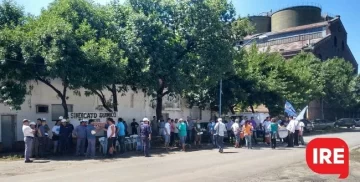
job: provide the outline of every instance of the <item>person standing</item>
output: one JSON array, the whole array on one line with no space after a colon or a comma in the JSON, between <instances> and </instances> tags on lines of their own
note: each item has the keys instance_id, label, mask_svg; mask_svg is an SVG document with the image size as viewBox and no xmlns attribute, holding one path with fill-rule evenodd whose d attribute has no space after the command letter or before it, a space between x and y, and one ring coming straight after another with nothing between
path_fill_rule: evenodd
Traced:
<instances>
[{"instance_id":1,"label":"person standing","mask_svg":"<svg viewBox=\"0 0 360 182\"><path fill-rule=\"evenodd\" d=\"M187 117L187 139L189 144L193 143L194 139L194 121L189 117Z\"/></svg>"},{"instance_id":2,"label":"person standing","mask_svg":"<svg viewBox=\"0 0 360 182\"><path fill-rule=\"evenodd\" d=\"M222 118L218 118L217 122L214 128L216 132L217 143L219 150L220 153L223 153L224 144L223 141L224 135L226 131L226 125L222 122Z\"/></svg>"},{"instance_id":3,"label":"person standing","mask_svg":"<svg viewBox=\"0 0 360 182\"><path fill-rule=\"evenodd\" d=\"M274 149L276 148L276 140L279 126L278 122L277 124L275 117L274 119L273 117L271 121L273 122L270 125L270 130L271 134L270 132L271 138L271 148Z\"/></svg>"},{"instance_id":4,"label":"person standing","mask_svg":"<svg viewBox=\"0 0 360 182\"><path fill-rule=\"evenodd\" d=\"M295 121L292 115L290 118L290 121L286 127L288 131L289 132L287 141L288 143L287 147L294 147L294 137L295 129L297 124L296 123L296 119Z\"/></svg>"},{"instance_id":5,"label":"person standing","mask_svg":"<svg viewBox=\"0 0 360 182\"><path fill-rule=\"evenodd\" d=\"M245 139L247 148L250 149L252 149L251 137L253 128L249 120L245 122L245 124L242 129L244 134Z\"/></svg>"},{"instance_id":6,"label":"person standing","mask_svg":"<svg viewBox=\"0 0 360 182\"><path fill-rule=\"evenodd\" d=\"M271 121L269 117L268 118L266 121L265 120L263 124L264 130L264 134L265 138L264 143L268 144L269 146L270 144L270 129Z\"/></svg>"},{"instance_id":7,"label":"person standing","mask_svg":"<svg viewBox=\"0 0 360 182\"><path fill-rule=\"evenodd\" d=\"M122 121L124 125L125 135L126 136L128 136L128 126L126 122L127 121L125 121L121 118L120 118Z\"/></svg>"},{"instance_id":8,"label":"person standing","mask_svg":"<svg viewBox=\"0 0 360 182\"><path fill-rule=\"evenodd\" d=\"M41 118L38 118L34 127L35 132L34 135L32 149L32 155L37 158L39 158L39 153L40 145L38 136L39 130L40 125L41 127Z\"/></svg>"},{"instance_id":9,"label":"person standing","mask_svg":"<svg viewBox=\"0 0 360 182\"><path fill-rule=\"evenodd\" d=\"M177 118L176 118L173 125L174 125L174 144L175 146L177 142L178 144L179 138L179 134L178 125L179 123Z\"/></svg>"},{"instance_id":10,"label":"person standing","mask_svg":"<svg viewBox=\"0 0 360 182\"><path fill-rule=\"evenodd\" d=\"M170 137L171 127L171 120L169 117L168 119L164 126L164 133L165 149L168 150L169 150Z\"/></svg>"},{"instance_id":11,"label":"person standing","mask_svg":"<svg viewBox=\"0 0 360 182\"><path fill-rule=\"evenodd\" d=\"M108 150L108 155L109 157L113 157L113 153L115 149L116 139L116 132L115 121L111 118L107 118L107 122L109 126L108 127L106 130L107 132L107 139L108 147L107 152Z\"/></svg>"},{"instance_id":12,"label":"person standing","mask_svg":"<svg viewBox=\"0 0 360 182\"><path fill-rule=\"evenodd\" d=\"M230 121L226 124L227 134L229 139L229 143L232 143L233 141L233 137L232 126L234 123L232 119L230 119Z\"/></svg>"},{"instance_id":13,"label":"person standing","mask_svg":"<svg viewBox=\"0 0 360 182\"><path fill-rule=\"evenodd\" d=\"M299 131L300 133L299 121L296 120L295 125L294 140L294 146L299 146Z\"/></svg>"},{"instance_id":14,"label":"person standing","mask_svg":"<svg viewBox=\"0 0 360 182\"><path fill-rule=\"evenodd\" d=\"M59 138L60 130L61 120L57 120L55 126L53 126L52 131L53 136L52 134L53 147L53 152L55 155L58 151L59 147Z\"/></svg>"},{"instance_id":15,"label":"person standing","mask_svg":"<svg viewBox=\"0 0 360 182\"><path fill-rule=\"evenodd\" d=\"M299 121L298 127L299 133L299 140L301 144L301 145L305 145L304 138L303 137L305 125L303 121Z\"/></svg>"},{"instance_id":16,"label":"person standing","mask_svg":"<svg viewBox=\"0 0 360 182\"><path fill-rule=\"evenodd\" d=\"M68 129L70 133L68 137L68 149L66 149L70 152L73 152L74 143L72 134L74 130L75 129L73 125L70 121L71 120L66 120L66 124Z\"/></svg>"},{"instance_id":17,"label":"person standing","mask_svg":"<svg viewBox=\"0 0 360 182\"><path fill-rule=\"evenodd\" d=\"M132 131L132 135L137 135L138 134L137 130L138 131L139 124L137 123L135 118L133 118L133 120L131 124Z\"/></svg>"},{"instance_id":18,"label":"person standing","mask_svg":"<svg viewBox=\"0 0 360 182\"><path fill-rule=\"evenodd\" d=\"M257 137L256 132L257 124L254 118L255 117L251 117L251 120L250 120L253 127L252 139L254 140L254 144L257 145Z\"/></svg>"},{"instance_id":19,"label":"person standing","mask_svg":"<svg viewBox=\"0 0 360 182\"><path fill-rule=\"evenodd\" d=\"M180 142L182 149L181 151L185 152L186 141L187 133L187 126L185 122L184 123L183 119L180 118L179 121L180 122L179 127L179 132Z\"/></svg>"},{"instance_id":20,"label":"person standing","mask_svg":"<svg viewBox=\"0 0 360 182\"><path fill-rule=\"evenodd\" d=\"M152 131L150 126L149 123L149 119L147 118L143 118L143 122L144 122L141 126L141 130L140 128L141 134L141 138L142 140L144 153L145 157L150 157L149 151L151 138Z\"/></svg>"},{"instance_id":21,"label":"person standing","mask_svg":"<svg viewBox=\"0 0 360 182\"><path fill-rule=\"evenodd\" d=\"M87 126L86 127L86 136L88 143L88 144L86 152L86 157L94 158L95 156L96 141L96 137L95 135L97 131L97 130L93 124L94 119L90 119Z\"/></svg>"},{"instance_id":22,"label":"person standing","mask_svg":"<svg viewBox=\"0 0 360 182\"><path fill-rule=\"evenodd\" d=\"M74 133L77 139L76 148L76 154L74 154L78 156L82 156L84 155L85 147L85 142L87 134L86 131L86 120L82 119L80 122L80 126L79 124L75 129Z\"/></svg>"},{"instance_id":23,"label":"person standing","mask_svg":"<svg viewBox=\"0 0 360 182\"><path fill-rule=\"evenodd\" d=\"M34 137L35 130L30 127L29 120L25 119L23 121L22 131L24 136L25 149L24 153L25 163L29 163L33 162L30 158L31 154L33 141ZM35 123L31 123L34 124L35 126Z\"/></svg>"},{"instance_id":24,"label":"person standing","mask_svg":"<svg viewBox=\"0 0 360 182\"><path fill-rule=\"evenodd\" d=\"M126 133L125 131L125 127L124 123L123 123L121 118L118 119L117 130L118 130L117 133L118 140L120 147L120 153L124 153L125 151L125 137Z\"/></svg>"},{"instance_id":25,"label":"person standing","mask_svg":"<svg viewBox=\"0 0 360 182\"><path fill-rule=\"evenodd\" d=\"M41 120L41 124L42 125L38 126L38 133L39 149L39 157L45 157L45 152L47 148L47 139L48 135L46 127L46 120L45 118Z\"/></svg>"},{"instance_id":26,"label":"person standing","mask_svg":"<svg viewBox=\"0 0 360 182\"><path fill-rule=\"evenodd\" d=\"M201 146L201 141L202 133L201 128L200 121L198 118L195 123L194 129L195 131L195 137L194 146L202 147Z\"/></svg>"},{"instance_id":27,"label":"person standing","mask_svg":"<svg viewBox=\"0 0 360 182\"><path fill-rule=\"evenodd\" d=\"M240 146L240 132L239 119L235 119L235 122L231 127L235 137L235 148L239 148Z\"/></svg>"},{"instance_id":28,"label":"person standing","mask_svg":"<svg viewBox=\"0 0 360 182\"><path fill-rule=\"evenodd\" d=\"M69 135L71 135L71 129L67 123L66 119L62 119L61 122L60 130L59 135L59 140L60 152L63 154L69 150Z\"/></svg>"},{"instance_id":29,"label":"person standing","mask_svg":"<svg viewBox=\"0 0 360 182\"><path fill-rule=\"evenodd\" d=\"M161 119L159 125L159 135L162 136L164 135L164 131L165 123L163 119Z\"/></svg>"},{"instance_id":30,"label":"person standing","mask_svg":"<svg viewBox=\"0 0 360 182\"><path fill-rule=\"evenodd\" d=\"M175 127L176 129L175 124L173 119L171 119L170 124L170 144L168 145L173 146L175 138Z\"/></svg>"}]
</instances>

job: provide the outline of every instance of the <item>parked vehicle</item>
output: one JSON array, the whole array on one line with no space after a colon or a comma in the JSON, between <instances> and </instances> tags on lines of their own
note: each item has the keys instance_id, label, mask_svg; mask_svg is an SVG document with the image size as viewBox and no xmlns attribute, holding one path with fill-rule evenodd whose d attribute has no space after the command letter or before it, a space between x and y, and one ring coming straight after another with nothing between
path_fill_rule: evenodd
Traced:
<instances>
[{"instance_id":1,"label":"parked vehicle","mask_svg":"<svg viewBox=\"0 0 360 182\"><path fill-rule=\"evenodd\" d=\"M304 130L305 132L309 132L313 130L314 128L314 124L308 120L304 119L301 119L303 120L299 120L303 122L305 126Z\"/></svg>"},{"instance_id":2,"label":"parked vehicle","mask_svg":"<svg viewBox=\"0 0 360 182\"><path fill-rule=\"evenodd\" d=\"M316 119L312 121L314 128L314 130L321 130L330 129L334 127L334 123L335 122L324 119Z\"/></svg>"},{"instance_id":3,"label":"parked vehicle","mask_svg":"<svg viewBox=\"0 0 360 182\"><path fill-rule=\"evenodd\" d=\"M360 118L356 118L355 121L357 127L360 127Z\"/></svg>"},{"instance_id":4,"label":"parked vehicle","mask_svg":"<svg viewBox=\"0 0 360 182\"><path fill-rule=\"evenodd\" d=\"M356 123L354 119L350 118L342 118L340 119L334 123L334 127L338 127L336 128L341 127L354 128L356 127Z\"/></svg>"}]
</instances>

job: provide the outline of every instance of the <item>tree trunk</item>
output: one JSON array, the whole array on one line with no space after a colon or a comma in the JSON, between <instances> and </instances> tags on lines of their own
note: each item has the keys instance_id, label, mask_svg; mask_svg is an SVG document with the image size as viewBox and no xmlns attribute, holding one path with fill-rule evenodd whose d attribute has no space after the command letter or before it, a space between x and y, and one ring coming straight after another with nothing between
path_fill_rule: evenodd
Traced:
<instances>
[{"instance_id":1,"label":"tree trunk","mask_svg":"<svg viewBox=\"0 0 360 182\"><path fill-rule=\"evenodd\" d=\"M60 96L59 94L60 99L61 97L62 104L64 111L64 118L68 118L68 108L66 98L66 96L64 95Z\"/></svg>"},{"instance_id":2,"label":"tree trunk","mask_svg":"<svg viewBox=\"0 0 360 182\"><path fill-rule=\"evenodd\" d=\"M253 113L255 113L254 108L251 104L250 106L252 114Z\"/></svg>"},{"instance_id":3,"label":"tree trunk","mask_svg":"<svg viewBox=\"0 0 360 182\"><path fill-rule=\"evenodd\" d=\"M114 112L118 112L118 107L117 92L116 85L114 84L112 84L112 90L113 102L113 106Z\"/></svg>"},{"instance_id":4,"label":"tree trunk","mask_svg":"<svg viewBox=\"0 0 360 182\"><path fill-rule=\"evenodd\" d=\"M157 92L156 101L156 115L157 121L161 119L163 119L162 116L162 109L163 93L163 89L159 89Z\"/></svg>"},{"instance_id":5,"label":"tree trunk","mask_svg":"<svg viewBox=\"0 0 360 182\"><path fill-rule=\"evenodd\" d=\"M39 77L37 77L37 81L38 80L42 82L54 90L60 98L62 102L61 103L62 107L63 105L64 112L64 116L62 117L67 118L68 118L68 113L67 98L66 96L68 85L67 83L63 81L63 90L62 92L54 86L51 83L51 82L43 78Z\"/></svg>"},{"instance_id":6,"label":"tree trunk","mask_svg":"<svg viewBox=\"0 0 360 182\"><path fill-rule=\"evenodd\" d=\"M99 98L104 108L109 112L113 112L111 108L107 105L105 95L101 92L103 91L91 90L92 92L96 94Z\"/></svg>"}]
</instances>

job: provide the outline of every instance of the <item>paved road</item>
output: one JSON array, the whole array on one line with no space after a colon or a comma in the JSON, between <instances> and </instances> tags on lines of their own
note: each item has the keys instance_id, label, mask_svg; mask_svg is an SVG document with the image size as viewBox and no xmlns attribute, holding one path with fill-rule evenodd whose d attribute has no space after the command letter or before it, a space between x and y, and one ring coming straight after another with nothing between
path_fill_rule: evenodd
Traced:
<instances>
[{"instance_id":1,"label":"paved road","mask_svg":"<svg viewBox=\"0 0 360 182\"><path fill-rule=\"evenodd\" d=\"M212 182L225 181L223 182L248 181L253 178L253 181L267 181L259 178L272 171L283 168L292 164L305 161L305 152L304 148L296 148L292 149L284 148L273 150L266 148L260 148L251 150L243 149L232 149L226 149L224 154L220 154L215 150L206 150L183 153L177 152L173 152L169 154L155 155L150 158L137 157L125 158L121 158L113 160L96 160L74 161L51 161L47 163L43 163L25 164L21 162L14 162L0 163L0 182L20 182L24 181L29 182L79 182L83 181L92 182L128 181L135 182L139 181L156 182L167 182L171 181L182 182L201 181ZM323 135L317 137L333 136L340 137L346 141L351 148L360 144L360 132L352 132L350 133L340 133L333 135ZM308 141L316 136L311 136L304 139Z\"/></svg>"}]
</instances>

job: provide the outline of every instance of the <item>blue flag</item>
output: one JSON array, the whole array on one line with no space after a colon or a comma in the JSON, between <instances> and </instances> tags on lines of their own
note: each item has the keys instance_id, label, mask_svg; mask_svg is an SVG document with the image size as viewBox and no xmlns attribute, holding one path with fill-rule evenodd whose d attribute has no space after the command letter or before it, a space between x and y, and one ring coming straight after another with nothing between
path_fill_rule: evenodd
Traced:
<instances>
[{"instance_id":1,"label":"blue flag","mask_svg":"<svg viewBox=\"0 0 360 182\"><path fill-rule=\"evenodd\" d=\"M285 106L285 112L289 115L287 116L292 116L296 117L297 115L297 114L294 108L291 104L290 102L286 101Z\"/></svg>"}]
</instances>

